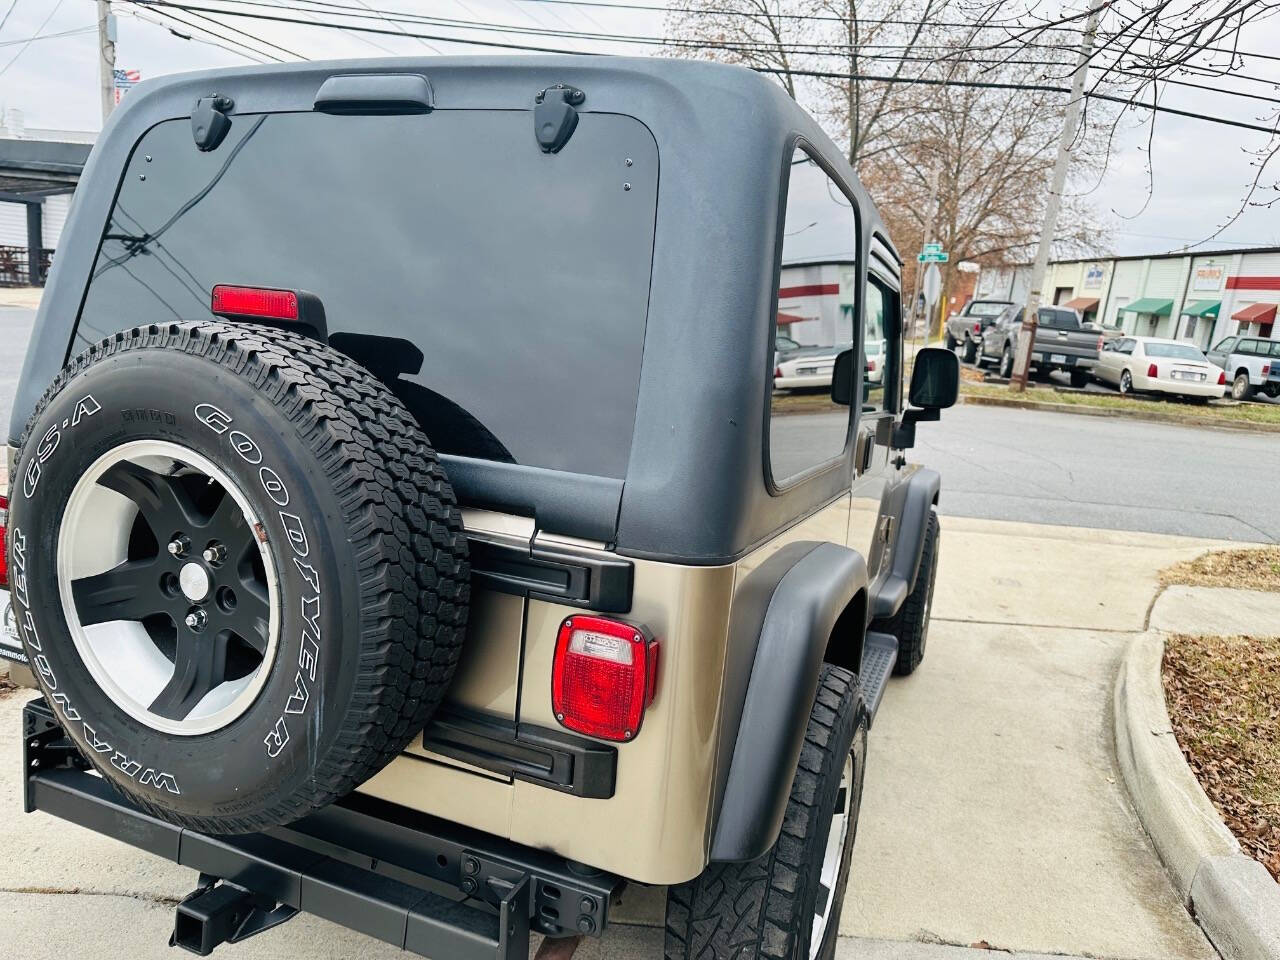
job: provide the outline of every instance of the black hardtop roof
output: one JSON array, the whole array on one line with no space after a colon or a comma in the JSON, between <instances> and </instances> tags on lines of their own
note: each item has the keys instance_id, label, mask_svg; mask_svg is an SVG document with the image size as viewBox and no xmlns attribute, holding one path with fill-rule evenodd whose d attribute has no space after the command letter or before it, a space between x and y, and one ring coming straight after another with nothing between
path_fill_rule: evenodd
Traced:
<instances>
[{"instance_id":1,"label":"black hardtop roof","mask_svg":"<svg viewBox=\"0 0 1280 960\"><path fill-rule=\"evenodd\" d=\"M877 213L840 148L776 83L741 67L678 60L574 56L504 57L404 58L254 66L176 75L142 82L113 113L87 163L41 306L14 409L9 435L15 442L40 395L66 360L71 336L120 177L141 134L161 121L188 118L198 98L217 94L234 100L231 115L312 110L319 86L332 75L357 73L422 74L430 81L434 110L479 109L531 111L538 92L555 83L571 84L587 94L581 111L626 114L646 124L658 145L659 186L649 308L633 442L623 482L476 460L448 465L464 502L536 514L540 527L554 532L616 543L620 552L700 563L725 562L849 489L851 456L782 491L770 490L763 469L776 302L777 249L785 200L781 184L797 138L802 138L857 203L864 273L869 263L896 281L900 263Z\"/></svg>"}]
</instances>

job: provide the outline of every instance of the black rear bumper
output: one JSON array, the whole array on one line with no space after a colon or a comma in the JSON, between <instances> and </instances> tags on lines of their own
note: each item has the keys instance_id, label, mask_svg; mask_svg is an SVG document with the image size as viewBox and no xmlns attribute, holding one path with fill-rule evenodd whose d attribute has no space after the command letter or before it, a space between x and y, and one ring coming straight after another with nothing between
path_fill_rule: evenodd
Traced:
<instances>
[{"instance_id":1,"label":"black rear bumper","mask_svg":"<svg viewBox=\"0 0 1280 960\"><path fill-rule=\"evenodd\" d=\"M605 928L611 895L623 884L616 876L587 870L554 855L524 847L358 794L287 827L259 834L213 837L167 823L133 806L100 777L89 771L42 698L24 708L24 805L26 812L41 810L197 870L201 886L179 906L174 942L200 953L266 928L303 910L421 955L459 960L527 960L531 930L553 936L581 933L598 934ZM254 928L238 903L275 920Z\"/></svg>"}]
</instances>

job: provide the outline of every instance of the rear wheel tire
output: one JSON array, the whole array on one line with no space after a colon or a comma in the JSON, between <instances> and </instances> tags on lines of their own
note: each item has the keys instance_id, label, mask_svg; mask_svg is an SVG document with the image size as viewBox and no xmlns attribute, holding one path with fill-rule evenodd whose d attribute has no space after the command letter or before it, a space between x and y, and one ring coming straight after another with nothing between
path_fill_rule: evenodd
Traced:
<instances>
[{"instance_id":1,"label":"rear wheel tire","mask_svg":"<svg viewBox=\"0 0 1280 960\"><path fill-rule=\"evenodd\" d=\"M978 351L976 342L966 337L963 348L962 358L965 363L972 364L976 362Z\"/></svg>"},{"instance_id":2,"label":"rear wheel tire","mask_svg":"<svg viewBox=\"0 0 1280 960\"><path fill-rule=\"evenodd\" d=\"M1007 379L1012 377L1014 366L1014 357L1011 345L1006 344L1002 353L999 368L999 373L1001 377Z\"/></svg>"},{"instance_id":3,"label":"rear wheel tire","mask_svg":"<svg viewBox=\"0 0 1280 960\"><path fill-rule=\"evenodd\" d=\"M955 350L958 344L958 342L954 336L948 330L944 332L944 343L946 348L950 350Z\"/></svg>"},{"instance_id":4,"label":"rear wheel tire","mask_svg":"<svg viewBox=\"0 0 1280 960\"><path fill-rule=\"evenodd\" d=\"M898 656L894 669L894 675L907 676L914 672L923 660L930 623L940 539L940 524L936 511L931 510L928 518L920 563L914 587L894 617L873 623L871 630L893 634L899 641Z\"/></svg>"},{"instance_id":5,"label":"rear wheel tire","mask_svg":"<svg viewBox=\"0 0 1280 960\"><path fill-rule=\"evenodd\" d=\"M1132 376L1129 370L1123 370L1120 376L1118 386L1119 393L1122 395L1131 395L1134 391Z\"/></svg>"},{"instance_id":6,"label":"rear wheel tire","mask_svg":"<svg viewBox=\"0 0 1280 960\"><path fill-rule=\"evenodd\" d=\"M67 733L102 776L157 818L208 833L252 833L308 815L351 791L396 756L421 729L444 695L461 651L468 605L467 543L451 488L428 442L401 403L370 373L330 347L288 331L213 322L155 325L123 332L87 351L67 366L41 400L22 438L10 515L11 555L25 585L12 598L36 678Z\"/></svg>"},{"instance_id":7,"label":"rear wheel tire","mask_svg":"<svg viewBox=\"0 0 1280 960\"><path fill-rule=\"evenodd\" d=\"M1072 369L1070 372L1070 383L1073 388L1081 389L1087 386L1091 378L1088 372L1083 370Z\"/></svg>"},{"instance_id":8,"label":"rear wheel tire","mask_svg":"<svg viewBox=\"0 0 1280 960\"><path fill-rule=\"evenodd\" d=\"M1234 400L1241 402L1249 401L1254 396L1254 388L1250 382L1248 371L1239 371L1233 381L1231 389L1231 395Z\"/></svg>"},{"instance_id":9,"label":"rear wheel tire","mask_svg":"<svg viewBox=\"0 0 1280 960\"><path fill-rule=\"evenodd\" d=\"M861 800L866 754L868 719L856 676L840 667L823 665L780 835L768 854L747 863L713 863L698 878L668 889L664 952L665 960L827 960L834 957L842 903L846 889Z\"/></svg>"}]
</instances>

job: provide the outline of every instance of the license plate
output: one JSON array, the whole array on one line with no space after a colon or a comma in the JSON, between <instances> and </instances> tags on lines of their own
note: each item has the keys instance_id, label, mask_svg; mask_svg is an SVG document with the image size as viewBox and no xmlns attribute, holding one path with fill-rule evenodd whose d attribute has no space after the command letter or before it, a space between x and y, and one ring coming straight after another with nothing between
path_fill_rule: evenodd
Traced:
<instances>
[{"instance_id":1,"label":"license plate","mask_svg":"<svg viewBox=\"0 0 1280 960\"><path fill-rule=\"evenodd\" d=\"M1173 371L1172 376L1177 379L1195 381L1203 381L1206 377L1204 373L1199 373L1188 371Z\"/></svg>"},{"instance_id":2,"label":"license plate","mask_svg":"<svg viewBox=\"0 0 1280 960\"><path fill-rule=\"evenodd\" d=\"M818 372L818 368L814 367L799 367L797 370L798 375L813 375Z\"/></svg>"},{"instance_id":3,"label":"license plate","mask_svg":"<svg viewBox=\"0 0 1280 960\"><path fill-rule=\"evenodd\" d=\"M1050 358L1050 362L1053 363L1066 364L1066 356L1061 354L1052 354Z\"/></svg>"}]
</instances>

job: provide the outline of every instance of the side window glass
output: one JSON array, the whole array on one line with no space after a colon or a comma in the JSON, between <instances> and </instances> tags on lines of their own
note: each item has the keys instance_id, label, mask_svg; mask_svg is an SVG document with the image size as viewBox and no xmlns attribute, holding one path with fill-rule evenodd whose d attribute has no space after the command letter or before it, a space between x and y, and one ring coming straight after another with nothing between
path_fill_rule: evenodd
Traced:
<instances>
[{"instance_id":1,"label":"side window glass","mask_svg":"<svg viewBox=\"0 0 1280 960\"><path fill-rule=\"evenodd\" d=\"M779 485L842 455L847 443L850 409L830 401L830 388L836 355L855 346L854 319L861 307L856 292L858 241L857 221L852 201L805 150L797 146L788 168L776 321L779 331L799 345L791 355L773 357L773 381L769 433L769 468L774 483Z\"/></svg>"},{"instance_id":2,"label":"side window glass","mask_svg":"<svg viewBox=\"0 0 1280 960\"><path fill-rule=\"evenodd\" d=\"M898 331L901 327L901 320L898 315L897 296L874 278L869 278L866 288L864 320L864 334L861 349L864 373L862 407L864 413L880 413L891 409L892 400L888 388L893 384L894 348Z\"/></svg>"}]
</instances>

